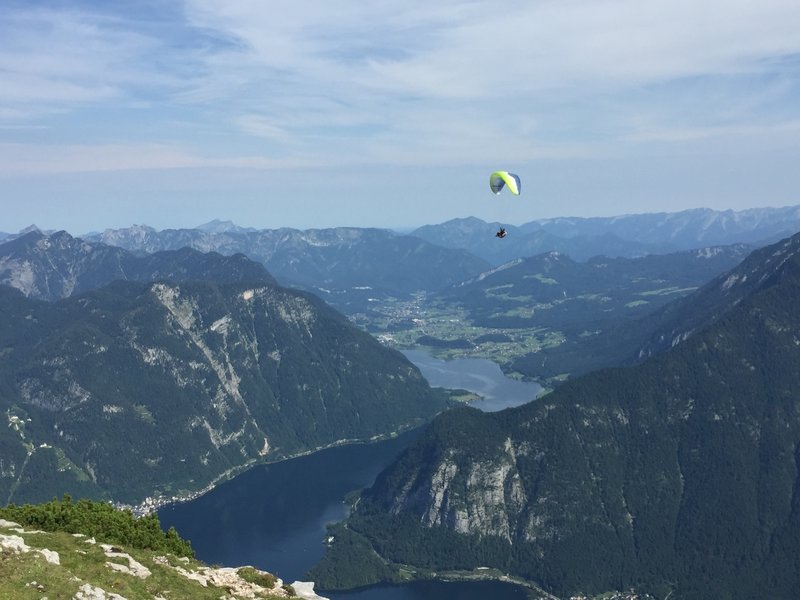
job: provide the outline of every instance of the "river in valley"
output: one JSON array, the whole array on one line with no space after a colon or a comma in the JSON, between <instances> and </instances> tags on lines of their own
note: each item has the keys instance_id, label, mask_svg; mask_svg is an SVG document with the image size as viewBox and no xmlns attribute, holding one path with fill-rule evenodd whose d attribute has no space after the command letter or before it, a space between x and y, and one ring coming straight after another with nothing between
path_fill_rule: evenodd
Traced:
<instances>
[{"instance_id":1,"label":"river in valley","mask_svg":"<svg viewBox=\"0 0 800 600\"><path fill-rule=\"evenodd\" d=\"M341 446L273 464L257 466L190 502L165 507L158 512L163 527L175 526L181 536L190 539L199 559L207 563L228 566L251 565L275 573L285 581L304 580L306 572L323 557L326 524L344 519L348 510L342 500L348 492L370 486L379 472L420 434L419 429L382 442ZM432 385L467 389L485 397L476 406L485 410L500 410L506 389L515 391L506 397L508 405L515 406L535 397L537 384L521 384L529 388L515 386L521 383L507 379L493 362L473 359L443 363L435 377L432 370L437 360L420 353L423 359L412 353L408 358L416 363ZM527 597L523 588L499 582L421 582L396 586L375 586L351 592L319 592L332 600L475 600L489 598L500 600L521 600Z\"/></svg>"}]
</instances>

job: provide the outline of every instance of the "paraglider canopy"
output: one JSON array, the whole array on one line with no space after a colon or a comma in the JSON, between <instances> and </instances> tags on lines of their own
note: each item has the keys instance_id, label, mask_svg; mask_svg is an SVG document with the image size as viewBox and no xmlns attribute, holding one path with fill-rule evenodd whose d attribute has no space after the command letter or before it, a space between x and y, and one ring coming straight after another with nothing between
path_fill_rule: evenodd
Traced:
<instances>
[{"instance_id":1,"label":"paraglider canopy","mask_svg":"<svg viewBox=\"0 0 800 600\"><path fill-rule=\"evenodd\" d=\"M515 195L519 195L521 188L521 183L520 179L517 175L504 171L496 171L490 175L490 188L495 194L499 194L505 185Z\"/></svg>"}]
</instances>

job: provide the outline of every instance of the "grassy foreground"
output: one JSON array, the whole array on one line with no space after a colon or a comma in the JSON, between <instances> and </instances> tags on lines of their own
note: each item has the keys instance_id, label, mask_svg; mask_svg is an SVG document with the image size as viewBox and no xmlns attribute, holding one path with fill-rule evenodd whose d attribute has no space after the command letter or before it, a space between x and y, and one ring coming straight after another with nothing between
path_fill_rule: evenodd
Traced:
<instances>
[{"instance_id":1,"label":"grassy foreground","mask_svg":"<svg viewBox=\"0 0 800 600\"><path fill-rule=\"evenodd\" d=\"M0 509L0 598L12 598L20 600L72 600L76 598L105 598L109 600L207 600L236 600L248 598L281 599L296 597L293 589L271 574L250 567L234 568L212 568L186 555L180 556L163 548L154 549L104 542L81 533L62 531L47 531L7 520L8 509Z\"/></svg>"}]
</instances>

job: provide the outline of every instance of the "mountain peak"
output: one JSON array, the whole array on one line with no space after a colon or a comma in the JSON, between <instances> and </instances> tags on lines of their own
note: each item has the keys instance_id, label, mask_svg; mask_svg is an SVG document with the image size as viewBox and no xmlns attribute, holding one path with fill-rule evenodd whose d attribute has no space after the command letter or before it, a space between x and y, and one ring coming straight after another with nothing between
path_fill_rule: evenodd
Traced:
<instances>
[{"instance_id":1,"label":"mountain peak","mask_svg":"<svg viewBox=\"0 0 800 600\"><path fill-rule=\"evenodd\" d=\"M195 229L209 233L219 233L242 232L255 231L255 228L247 228L236 225L232 220L226 220L214 219L206 223L197 226Z\"/></svg>"}]
</instances>

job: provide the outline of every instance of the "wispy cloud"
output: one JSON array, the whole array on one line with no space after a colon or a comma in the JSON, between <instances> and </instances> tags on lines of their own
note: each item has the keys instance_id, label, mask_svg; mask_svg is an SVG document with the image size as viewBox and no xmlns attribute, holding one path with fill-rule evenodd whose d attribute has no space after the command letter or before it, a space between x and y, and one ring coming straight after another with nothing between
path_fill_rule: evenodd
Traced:
<instances>
[{"instance_id":1,"label":"wispy cloud","mask_svg":"<svg viewBox=\"0 0 800 600\"><path fill-rule=\"evenodd\" d=\"M800 9L794 0L772 0L758 4L744 0L644 2L636 0L580 0L505 3L501 9L489 1L443 1L432 10L428 2L382 3L378 6L347 0L331 5L318 0L299 5L283 2L189 0L187 7L192 24L216 30L237 44L212 56L210 75L216 77L216 68L249 70L257 65L265 79L285 77L310 86L325 82L347 84L329 92L348 96L366 89L385 90L426 98L488 98L531 94L536 91L571 88L578 94L706 74L734 74L773 69L769 59L800 53L797 31Z\"/></svg>"},{"instance_id":2,"label":"wispy cloud","mask_svg":"<svg viewBox=\"0 0 800 600\"><path fill-rule=\"evenodd\" d=\"M783 122L765 124L713 126L688 128L684 127L674 127L662 129L643 129L626 137L626 141L640 142L644 141L677 142L707 139L724 137L728 138L739 137L761 137L768 136L773 139L791 136L797 142L797 136L800 131L800 119Z\"/></svg>"},{"instance_id":3,"label":"wispy cloud","mask_svg":"<svg viewBox=\"0 0 800 600\"><path fill-rule=\"evenodd\" d=\"M371 165L387 167L494 168L498 165L540 167L549 160L560 163L551 178L553 195L581 181L572 174L592 161L598 174L588 194L606 184L608 199L621 197L614 186L624 186L626 168L639 172L637 195L647 186L644 167L651 153L675 157L673 174L697 167L699 150L714 151L729 174L728 154L751 158L750 149L795 147L800 113L800 2L787 0L511 0L501 4L487 0L290 1L286 0L185 0L168 2L100 3L86 1L33 3L10 0L0 20L0 175L6 183L18 175L36 175L147 170L250 169L256 178L280 169ZM784 162L765 157L764 180L777 181ZM337 189L319 184L326 194L353 197L353 185ZM387 180L381 187L401 194L400 186ZM228 177L220 189L237 185L237 177ZM438 193L457 195L442 183Z\"/></svg>"},{"instance_id":4,"label":"wispy cloud","mask_svg":"<svg viewBox=\"0 0 800 600\"><path fill-rule=\"evenodd\" d=\"M781 77L789 82L781 98L786 103L796 99L799 71L797 62L785 58L800 55L800 5L793 1L770 1L766 3L707 1L642 2L634 0L505 3L501 9L489 2L444 1L431 10L429 3L416 2L369 4L347 0L336 4L275 2L190 0L187 5L190 23L230 40L230 45L206 56L206 72L192 92L198 100L228 99L232 113L241 110L284 128L298 139L311 138L317 146L326 126L349 120L354 130L338 129L330 135L331 144L345 140L355 148L373 148L376 142L385 144L387 160L413 154L413 142L444 147L460 142L462 149L473 144L473 160L483 160L487 140L498 146L523 134L532 146L525 155L566 142L555 138L600 138L612 119L619 128L635 123L629 116L638 111L650 112L643 89L702 80L708 89L694 89L694 102L714 95L714 87L723 85L737 102L751 105L749 114L730 115L732 121L749 119L761 104L759 78ZM618 100L595 104L595 123L579 131L562 117L577 103L592 103L597 95ZM565 122L561 131L551 125L521 129L521 122ZM616 105L616 110L603 113L603 106ZM709 115L697 114L697 126Z\"/></svg>"},{"instance_id":5,"label":"wispy cloud","mask_svg":"<svg viewBox=\"0 0 800 600\"><path fill-rule=\"evenodd\" d=\"M203 156L188 152L183 147L158 144L104 144L82 145L77 144L53 145L10 143L0 143L0 177L26 175L148 170L160 170L206 168L226 168L271 169L294 168L308 166L307 162L295 159L254 156L223 157Z\"/></svg>"},{"instance_id":6,"label":"wispy cloud","mask_svg":"<svg viewBox=\"0 0 800 600\"><path fill-rule=\"evenodd\" d=\"M6 12L0 26L0 70L4 84L0 102L4 111L40 114L80 106L120 100L137 88L156 86L165 82L165 75L146 68L146 58L156 52L161 44L156 40L133 30L128 23L84 12L24 8Z\"/></svg>"}]
</instances>

